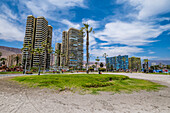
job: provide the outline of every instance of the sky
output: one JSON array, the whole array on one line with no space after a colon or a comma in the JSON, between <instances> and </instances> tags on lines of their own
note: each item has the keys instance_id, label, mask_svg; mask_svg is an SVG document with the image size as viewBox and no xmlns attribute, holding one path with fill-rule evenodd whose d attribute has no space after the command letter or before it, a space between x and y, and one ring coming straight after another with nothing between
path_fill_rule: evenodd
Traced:
<instances>
[{"instance_id":1,"label":"sky","mask_svg":"<svg viewBox=\"0 0 170 113\"><path fill-rule=\"evenodd\" d=\"M67 31L71 27L79 29L83 27L83 23L88 23L92 27L95 32L90 34L90 61L94 61L98 55L102 62L104 61L103 54L106 53L110 57L121 55L126 55L140 57L143 59L147 58L151 60L170 60L170 0L0 0L0 46L5 46L19 48L23 48L23 43L25 32L26 20L28 15L33 15L34 17L43 16L48 20L48 24L53 26L53 36L52 43L53 49L56 42L61 42L62 35L62 31ZM84 61L86 53L85 48L86 37L84 37Z\"/></svg>"}]
</instances>

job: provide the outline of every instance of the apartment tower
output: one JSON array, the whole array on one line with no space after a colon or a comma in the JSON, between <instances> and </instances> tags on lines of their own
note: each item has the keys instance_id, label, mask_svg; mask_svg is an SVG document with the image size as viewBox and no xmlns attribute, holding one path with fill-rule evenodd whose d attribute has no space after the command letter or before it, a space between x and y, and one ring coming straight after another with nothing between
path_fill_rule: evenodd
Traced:
<instances>
[{"instance_id":1,"label":"apartment tower","mask_svg":"<svg viewBox=\"0 0 170 113\"><path fill-rule=\"evenodd\" d=\"M61 51L61 57L60 66L67 66L66 59L67 55L67 51L68 41L67 32L65 31L64 30L62 34L62 38Z\"/></svg>"},{"instance_id":2,"label":"apartment tower","mask_svg":"<svg viewBox=\"0 0 170 113\"><path fill-rule=\"evenodd\" d=\"M31 45L31 48L34 48L35 36L36 19L36 18L33 17L35 16L30 15L27 17L26 28L24 40L24 45L27 46ZM31 59L33 59L33 55L29 52L28 53L28 48L25 48L22 52L22 65L28 64L27 65L26 67L29 69L32 67L33 60Z\"/></svg>"},{"instance_id":3,"label":"apartment tower","mask_svg":"<svg viewBox=\"0 0 170 113\"><path fill-rule=\"evenodd\" d=\"M78 29L72 28L71 28L67 31L69 32L63 31L62 36L61 53L61 66L64 66L70 68L78 68L78 69L82 68L83 64L83 37Z\"/></svg>"},{"instance_id":4,"label":"apartment tower","mask_svg":"<svg viewBox=\"0 0 170 113\"><path fill-rule=\"evenodd\" d=\"M78 68L78 69L82 68L83 64L83 34L82 36L79 30L74 28L70 28L68 31L68 39L67 54L66 61L67 59L67 64L69 67L70 68Z\"/></svg>"},{"instance_id":5,"label":"apartment tower","mask_svg":"<svg viewBox=\"0 0 170 113\"><path fill-rule=\"evenodd\" d=\"M41 67L47 69L49 68L50 64L50 55L46 50L51 47L52 33L52 26L48 25L48 21L43 17L38 17L36 18L31 15L30 14L27 18L26 33L25 31L24 43L26 46L30 44L31 44L31 49L42 48L42 42L47 41L48 44L49 42L49 45L47 49L43 49L43 52L40 57L40 60L38 55L31 54L31 53L27 51L27 47L23 52L23 59L25 59L27 58L27 65L29 68L32 67L37 67L41 59ZM24 60L23 61L24 64Z\"/></svg>"}]
</instances>

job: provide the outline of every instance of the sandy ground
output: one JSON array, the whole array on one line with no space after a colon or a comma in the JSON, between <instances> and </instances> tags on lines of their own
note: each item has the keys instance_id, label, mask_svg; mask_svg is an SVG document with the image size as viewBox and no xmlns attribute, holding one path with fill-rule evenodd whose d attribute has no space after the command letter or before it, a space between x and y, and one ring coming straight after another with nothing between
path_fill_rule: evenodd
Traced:
<instances>
[{"instance_id":1,"label":"sandy ground","mask_svg":"<svg viewBox=\"0 0 170 113\"><path fill-rule=\"evenodd\" d=\"M11 77L0 77L0 113L170 113L170 76L166 75L152 75L136 73L117 73L122 75L126 75L130 77L151 80L157 82L164 85L166 85L169 87L161 89L157 92L149 92L143 91L139 92L135 92L131 94L115 94L103 92L98 95L90 95L92 94L81 95L76 93L66 92L57 93L56 91L47 89L29 88L18 85L14 82L10 81L6 81Z\"/></svg>"}]
</instances>

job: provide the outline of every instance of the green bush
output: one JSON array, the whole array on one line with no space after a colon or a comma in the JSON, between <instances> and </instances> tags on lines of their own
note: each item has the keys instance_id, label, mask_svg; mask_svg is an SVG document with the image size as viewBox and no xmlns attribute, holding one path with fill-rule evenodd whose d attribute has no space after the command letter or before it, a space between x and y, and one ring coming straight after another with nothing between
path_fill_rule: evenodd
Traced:
<instances>
[{"instance_id":1,"label":"green bush","mask_svg":"<svg viewBox=\"0 0 170 113\"><path fill-rule=\"evenodd\" d=\"M27 71L26 74L33 74L32 71Z\"/></svg>"},{"instance_id":2,"label":"green bush","mask_svg":"<svg viewBox=\"0 0 170 113\"><path fill-rule=\"evenodd\" d=\"M106 71L106 69L104 68L99 68L99 71Z\"/></svg>"},{"instance_id":3,"label":"green bush","mask_svg":"<svg viewBox=\"0 0 170 113\"><path fill-rule=\"evenodd\" d=\"M94 71L94 68L90 67L89 70L90 71Z\"/></svg>"}]
</instances>

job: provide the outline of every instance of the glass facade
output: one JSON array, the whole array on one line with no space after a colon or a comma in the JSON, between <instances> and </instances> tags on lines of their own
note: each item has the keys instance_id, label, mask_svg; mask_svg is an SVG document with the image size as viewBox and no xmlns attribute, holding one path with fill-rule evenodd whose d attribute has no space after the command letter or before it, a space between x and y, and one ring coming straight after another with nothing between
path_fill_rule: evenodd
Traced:
<instances>
[{"instance_id":1,"label":"glass facade","mask_svg":"<svg viewBox=\"0 0 170 113\"><path fill-rule=\"evenodd\" d=\"M128 55L121 56L119 55L120 56L110 57L106 58L106 60L107 68L113 70L127 70L128 68L129 63L128 60Z\"/></svg>"}]
</instances>

